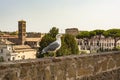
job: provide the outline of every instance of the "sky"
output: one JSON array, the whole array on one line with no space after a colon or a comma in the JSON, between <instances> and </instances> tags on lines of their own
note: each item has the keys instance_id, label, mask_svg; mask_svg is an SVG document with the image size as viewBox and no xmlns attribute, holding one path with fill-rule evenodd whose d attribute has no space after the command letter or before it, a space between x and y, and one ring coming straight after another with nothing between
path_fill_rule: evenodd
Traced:
<instances>
[{"instance_id":1,"label":"sky","mask_svg":"<svg viewBox=\"0 0 120 80\"><path fill-rule=\"evenodd\" d=\"M27 32L38 32L47 33L52 27L56 27L59 28L59 33L64 32L66 28L77 28L80 30L89 30L87 31L98 29L102 29L106 30L114 28L120 28L120 0L0 0L0 30L3 31L14 31L18 30L18 21L21 20L25 20L26 22Z\"/></svg>"}]
</instances>

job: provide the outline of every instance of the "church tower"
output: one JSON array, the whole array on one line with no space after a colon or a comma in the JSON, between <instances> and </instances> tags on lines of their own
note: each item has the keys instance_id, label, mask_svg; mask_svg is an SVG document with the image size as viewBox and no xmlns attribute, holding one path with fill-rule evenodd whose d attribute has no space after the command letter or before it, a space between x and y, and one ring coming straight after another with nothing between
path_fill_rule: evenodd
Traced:
<instances>
[{"instance_id":1,"label":"church tower","mask_svg":"<svg viewBox=\"0 0 120 80\"><path fill-rule=\"evenodd\" d=\"M20 21L18 21L18 33L19 43L20 45L24 45L26 38L26 21L22 20Z\"/></svg>"}]
</instances>

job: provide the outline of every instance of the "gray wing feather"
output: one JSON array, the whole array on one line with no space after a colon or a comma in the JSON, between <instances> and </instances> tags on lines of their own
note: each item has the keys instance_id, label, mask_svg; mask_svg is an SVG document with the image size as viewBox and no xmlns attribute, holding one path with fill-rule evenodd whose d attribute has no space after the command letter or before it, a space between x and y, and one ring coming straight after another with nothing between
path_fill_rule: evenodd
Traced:
<instances>
[{"instance_id":1,"label":"gray wing feather","mask_svg":"<svg viewBox=\"0 0 120 80\"><path fill-rule=\"evenodd\" d=\"M57 49L57 48L61 45L57 43L59 42L54 42L52 43L46 47L44 49L45 52L49 51L53 51Z\"/></svg>"}]
</instances>

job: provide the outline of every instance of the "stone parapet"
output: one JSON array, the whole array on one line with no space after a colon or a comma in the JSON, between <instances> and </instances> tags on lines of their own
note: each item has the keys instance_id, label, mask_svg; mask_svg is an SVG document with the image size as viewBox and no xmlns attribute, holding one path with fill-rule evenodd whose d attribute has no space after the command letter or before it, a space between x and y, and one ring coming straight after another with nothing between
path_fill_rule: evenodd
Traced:
<instances>
[{"instance_id":1,"label":"stone parapet","mask_svg":"<svg viewBox=\"0 0 120 80\"><path fill-rule=\"evenodd\" d=\"M118 51L119 52L115 52L99 53L94 54L80 55L74 55L61 57L47 58L38 59L32 60L26 60L20 61L8 62L0 63L0 80L120 80L120 52Z\"/></svg>"}]
</instances>

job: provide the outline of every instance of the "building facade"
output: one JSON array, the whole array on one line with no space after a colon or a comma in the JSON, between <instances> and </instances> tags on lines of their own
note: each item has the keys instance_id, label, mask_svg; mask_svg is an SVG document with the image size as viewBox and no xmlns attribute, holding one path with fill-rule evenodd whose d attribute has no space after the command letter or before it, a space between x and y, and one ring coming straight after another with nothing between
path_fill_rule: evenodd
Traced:
<instances>
[{"instance_id":1,"label":"building facade","mask_svg":"<svg viewBox=\"0 0 120 80\"><path fill-rule=\"evenodd\" d=\"M35 59L36 57L36 50L31 48L30 46L26 45L16 45L13 43L7 40L1 40L0 43L0 57L3 57L4 61L12 61L17 60L30 59Z\"/></svg>"},{"instance_id":2,"label":"building facade","mask_svg":"<svg viewBox=\"0 0 120 80\"><path fill-rule=\"evenodd\" d=\"M41 38L26 38L25 45L28 45L35 49L38 49L40 47L39 44L40 40L41 42Z\"/></svg>"},{"instance_id":3,"label":"building facade","mask_svg":"<svg viewBox=\"0 0 120 80\"><path fill-rule=\"evenodd\" d=\"M10 61L11 56L10 55L12 52L12 45L15 44L7 40L0 39L0 57L2 57L4 61Z\"/></svg>"},{"instance_id":4,"label":"building facade","mask_svg":"<svg viewBox=\"0 0 120 80\"><path fill-rule=\"evenodd\" d=\"M18 35L19 43L20 45L24 45L26 38L26 21L22 20L20 21L18 21Z\"/></svg>"},{"instance_id":5,"label":"building facade","mask_svg":"<svg viewBox=\"0 0 120 80\"><path fill-rule=\"evenodd\" d=\"M79 32L80 31L76 28L67 28L65 31L66 34L70 34L76 36Z\"/></svg>"},{"instance_id":6,"label":"building facade","mask_svg":"<svg viewBox=\"0 0 120 80\"><path fill-rule=\"evenodd\" d=\"M41 33L29 32L27 34L26 32L26 37L29 38L40 38L41 37Z\"/></svg>"},{"instance_id":7,"label":"building facade","mask_svg":"<svg viewBox=\"0 0 120 80\"><path fill-rule=\"evenodd\" d=\"M35 59L36 57L37 50L39 46L39 42L41 41L41 37L40 36L39 38L40 34L39 35L35 34L30 34L29 37L26 37L26 21L22 20L20 21L18 21L18 36L2 35L0 35L0 58L1 56L4 60L5 61L17 60L28 59ZM31 35L33 36L30 36ZM34 36L35 35L37 36Z\"/></svg>"},{"instance_id":8,"label":"building facade","mask_svg":"<svg viewBox=\"0 0 120 80\"><path fill-rule=\"evenodd\" d=\"M1 37L6 39L16 44L17 45L28 45L32 47L33 48L38 48L39 46L39 42L40 42L42 37L43 37L41 33L31 33L27 34L26 31L26 21L22 20L18 21L18 36L14 36L12 37L8 36L4 37L3 36L2 34Z\"/></svg>"},{"instance_id":9,"label":"building facade","mask_svg":"<svg viewBox=\"0 0 120 80\"><path fill-rule=\"evenodd\" d=\"M109 50L113 50L115 46L114 43L115 45L115 40L114 39L110 37L106 38L103 36L102 35L100 39L99 40L98 36L94 36L93 38L89 39L78 39L77 42L78 40L78 45L80 50L87 50L94 51L92 50L98 51L96 50L104 51ZM117 47L120 47L120 40L118 40L117 43Z\"/></svg>"}]
</instances>

